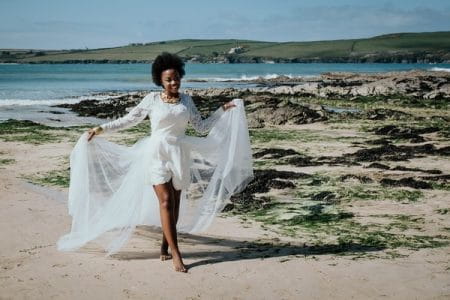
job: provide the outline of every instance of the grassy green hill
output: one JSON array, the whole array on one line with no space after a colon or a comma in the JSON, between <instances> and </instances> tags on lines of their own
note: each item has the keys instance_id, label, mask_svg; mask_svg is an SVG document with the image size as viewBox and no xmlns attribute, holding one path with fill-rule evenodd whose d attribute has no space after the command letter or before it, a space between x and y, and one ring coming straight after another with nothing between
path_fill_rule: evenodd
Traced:
<instances>
[{"instance_id":1,"label":"grassy green hill","mask_svg":"<svg viewBox=\"0 0 450 300\"><path fill-rule=\"evenodd\" d=\"M365 39L358 39L306 42L286 42L282 43L244 40L201 40L191 39L157 42L141 44L131 44L127 46L97 49L48 51L44 50L32 50L0 49L0 62L37 63L87 63L91 62L104 63L120 62L119 63L152 61L157 55L163 51L176 53L188 61L207 62L262 62L266 61L285 62L450 62L450 32L434 32L430 33L403 33L383 35ZM238 47L236 53L229 53L231 49Z\"/></svg>"}]
</instances>

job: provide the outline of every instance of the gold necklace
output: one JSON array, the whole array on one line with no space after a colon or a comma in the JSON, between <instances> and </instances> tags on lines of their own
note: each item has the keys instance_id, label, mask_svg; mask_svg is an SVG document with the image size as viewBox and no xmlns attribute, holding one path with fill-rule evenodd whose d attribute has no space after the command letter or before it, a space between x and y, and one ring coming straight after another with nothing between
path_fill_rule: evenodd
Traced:
<instances>
[{"instance_id":1,"label":"gold necklace","mask_svg":"<svg viewBox=\"0 0 450 300\"><path fill-rule=\"evenodd\" d=\"M180 99L180 98L179 94L177 97L172 97L168 96L165 92L161 92L161 97L163 101L163 102L173 104L178 103Z\"/></svg>"}]
</instances>

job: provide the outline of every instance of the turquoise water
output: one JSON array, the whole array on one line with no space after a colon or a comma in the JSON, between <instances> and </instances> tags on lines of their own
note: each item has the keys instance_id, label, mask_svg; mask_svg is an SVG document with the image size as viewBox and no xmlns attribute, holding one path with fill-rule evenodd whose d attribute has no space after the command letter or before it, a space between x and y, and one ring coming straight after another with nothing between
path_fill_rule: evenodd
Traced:
<instances>
[{"instance_id":1,"label":"turquoise water","mask_svg":"<svg viewBox=\"0 0 450 300\"><path fill-rule=\"evenodd\" d=\"M150 90L158 88L151 82L150 64L44 64L40 65L2 64L0 68L0 106L20 105L53 104L64 102L76 102L83 98L93 94L111 91L123 91ZM312 64L186 64L186 74L181 87L201 88L206 87L244 87L249 85L245 80L261 77L269 78L281 75L285 75L294 77L318 75L325 72L380 72L419 69L425 70L440 69L450 71L450 64ZM226 82L232 80L244 80L244 82Z\"/></svg>"}]
</instances>

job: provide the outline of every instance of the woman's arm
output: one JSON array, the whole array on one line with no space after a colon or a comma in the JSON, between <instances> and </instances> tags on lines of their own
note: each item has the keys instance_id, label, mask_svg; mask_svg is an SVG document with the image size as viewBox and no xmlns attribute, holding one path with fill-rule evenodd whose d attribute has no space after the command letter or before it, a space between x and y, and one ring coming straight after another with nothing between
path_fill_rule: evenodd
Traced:
<instances>
[{"instance_id":1,"label":"woman's arm","mask_svg":"<svg viewBox=\"0 0 450 300\"><path fill-rule=\"evenodd\" d=\"M153 94L149 94L135 107L126 115L113 121L103 124L90 130L89 131L88 140L91 140L94 135L97 135L103 132L108 132L115 131L132 127L140 122L147 116L149 112L152 95Z\"/></svg>"},{"instance_id":2,"label":"woman's arm","mask_svg":"<svg viewBox=\"0 0 450 300\"><path fill-rule=\"evenodd\" d=\"M228 102L220 107L212 114L207 118L203 119L193 101L191 97L188 94L188 107L190 115L189 121L192 126L197 132L202 133L206 133L212 128L215 123L222 115L226 110L230 108L236 106L232 102Z\"/></svg>"}]
</instances>

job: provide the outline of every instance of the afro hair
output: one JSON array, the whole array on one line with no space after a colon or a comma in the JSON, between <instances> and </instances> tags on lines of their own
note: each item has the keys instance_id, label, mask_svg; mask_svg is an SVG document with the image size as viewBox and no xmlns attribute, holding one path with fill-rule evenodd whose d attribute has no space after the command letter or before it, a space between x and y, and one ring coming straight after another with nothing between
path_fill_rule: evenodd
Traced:
<instances>
[{"instance_id":1,"label":"afro hair","mask_svg":"<svg viewBox=\"0 0 450 300\"><path fill-rule=\"evenodd\" d=\"M177 71L181 79L185 74L184 63L180 57L176 55L166 52L164 52L157 56L152 65L152 79L154 83L158 86L162 86L161 76L162 72L169 69L173 69Z\"/></svg>"}]
</instances>

